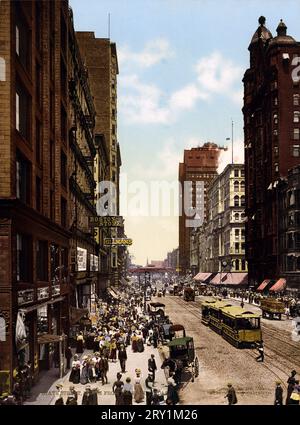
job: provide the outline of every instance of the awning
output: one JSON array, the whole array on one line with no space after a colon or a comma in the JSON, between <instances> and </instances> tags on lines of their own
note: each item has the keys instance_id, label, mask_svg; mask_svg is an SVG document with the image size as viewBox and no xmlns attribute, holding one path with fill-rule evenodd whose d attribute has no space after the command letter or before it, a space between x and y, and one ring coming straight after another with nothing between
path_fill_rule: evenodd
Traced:
<instances>
[{"instance_id":1,"label":"awning","mask_svg":"<svg viewBox=\"0 0 300 425\"><path fill-rule=\"evenodd\" d=\"M286 286L286 279L282 278L280 278L270 289L270 291L275 292L279 292L284 290Z\"/></svg>"},{"instance_id":2,"label":"awning","mask_svg":"<svg viewBox=\"0 0 300 425\"><path fill-rule=\"evenodd\" d=\"M210 282L212 284L217 285L221 283L222 284L223 281L226 276L226 273L217 273L214 277ZM221 282L220 281L221 279Z\"/></svg>"},{"instance_id":3,"label":"awning","mask_svg":"<svg viewBox=\"0 0 300 425\"><path fill-rule=\"evenodd\" d=\"M201 272L199 273L193 278L194 280L203 282L209 279L209 277L213 274L211 273L205 273Z\"/></svg>"},{"instance_id":4,"label":"awning","mask_svg":"<svg viewBox=\"0 0 300 425\"><path fill-rule=\"evenodd\" d=\"M38 337L38 344L43 344L60 342L61 341L67 337L66 335L64 336L57 335L53 334L43 334Z\"/></svg>"},{"instance_id":5,"label":"awning","mask_svg":"<svg viewBox=\"0 0 300 425\"><path fill-rule=\"evenodd\" d=\"M117 294L110 288L107 288L107 290L108 294L112 296L114 299L118 299L119 298Z\"/></svg>"},{"instance_id":6,"label":"awning","mask_svg":"<svg viewBox=\"0 0 300 425\"><path fill-rule=\"evenodd\" d=\"M83 317L88 314L89 314L89 310L87 309L76 308L71 306L70 309L70 324L74 325L75 324Z\"/></svg>"},{"instance_id":7,"label":"awning","mask_svg":"<svg viewBox=\"0 0 300 425\"><path fill-rule=\"evenodd\" d=\"M222 284L231 285L247 285L248 283L248 274L246 273L232 272L234 273L227 273L223 279L222 277Z\"/></svg>"},{"instance_id":8,"label":"awning","mask_svg":"<svg viewBox=\"0 0 300 425\"><path fill-rule=\"evenodd\" d=\"M256 290L259 291L263 291L268 284L270 283L270 279L265 279L259 286Z\"/></svg>"}]
</instances>

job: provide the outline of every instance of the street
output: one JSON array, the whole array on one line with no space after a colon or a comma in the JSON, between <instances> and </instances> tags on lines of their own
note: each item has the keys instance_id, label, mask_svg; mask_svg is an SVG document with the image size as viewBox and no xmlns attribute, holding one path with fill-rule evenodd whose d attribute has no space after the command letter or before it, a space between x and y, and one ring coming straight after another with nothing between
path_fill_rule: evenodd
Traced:
<instances>
[{"instance_id":1,"label":"street","mask_svg":"<svg viewBox=\"0 0 300 425\"><path fill-rule=\"evenodd\" d=\"M290 336L291 321L268 321L268 319L262 319L263 338L265 346L265 363L256 362L257 351L249 349L237 349L212 330L201 323L201 314L200 309L201 303L206 297L197 297L195 302L186 302L176 296L168 296L158 299L166 305L166 313L174 323L179 323L184 325L188 336L193 336L200 367L200 372L194 383L190 382L185 383L180 393L181 404L227 404L225 397L228 382L232 383L236 391L239 404L249 405L254 404L260 405L267 404L274 404L275 381L281 380L285 396L287 387L286 382L291 370L300 368L300 355L299 344L293 342ZM260 311L259 307L249 306L252 310ZM238 304L238 302L231 299L232 304Z\"/></svg>"}]
</instances>

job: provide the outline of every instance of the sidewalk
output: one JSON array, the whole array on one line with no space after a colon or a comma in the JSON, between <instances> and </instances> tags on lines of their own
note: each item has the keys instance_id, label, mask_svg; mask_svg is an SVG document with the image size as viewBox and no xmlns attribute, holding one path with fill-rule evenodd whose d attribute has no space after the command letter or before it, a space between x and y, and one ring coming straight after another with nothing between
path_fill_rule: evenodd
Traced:
<instances>
[{"instance_id":1,"label":"sidewalk","mask_svg":"<svg viewBox=\"0 0 300 425\"><path fill-rule=\"evenodd\" d=\"M156 382L157 388L167 390L166 380L164 372L161 368L162 361L158 349L154 349L151 345L150 347L145 344L145 349L143 353L132 353L131 346L127 347L127 353L128 359L126 363L126 372L122 377L123 383L129 376L131 379L131 383L134 384L135 372L135 368L140 368L142 373L141 378L141 382L145 392L145 380L148 375L148 360L151 354L154 354L158 370L156 372ZM30 399L23 404L28 405L45 405L54 404L57 398L56 384L63 384L63 398L65 403L70 385L74 385L69 382L70 371L61 379L54 376L58 373L58 369L52 369L41 376L39 383L32 388L32 395ZM112 386L116 379L116 375L120 370L119 360L115 363L109 362L108 380L108 384L102 385L101 381L90 384L91 389L98 388L98 405L115 405L115 397L112 391ZM82 398L86 385L76 384L75 388L78 393L78 404L81 404ZM92 354L92 350L86 350L82 355ZM144 400L140 405L146 405ZM133 404L136 404L133 399Z\"/></svg>"}]
</instances>

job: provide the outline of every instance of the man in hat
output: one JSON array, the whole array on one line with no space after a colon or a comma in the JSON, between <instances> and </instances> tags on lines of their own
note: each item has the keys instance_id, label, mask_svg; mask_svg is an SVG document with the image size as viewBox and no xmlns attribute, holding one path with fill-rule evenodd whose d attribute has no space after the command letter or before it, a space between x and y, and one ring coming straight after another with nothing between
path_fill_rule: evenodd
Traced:
<instances>
[{"instance_id":1,"label":"man in hat","mask_svg":"<svg viewBox=\"0 0 300 425\"><path fill-rule=\"evenodd\" d=\"M228 399L228 405L232 405L237 404L237 399L235 390L231 383L228 383L227 386L228 388L227 393L224 397Z\"/></svg>"},{"instance_id":2,"label":"man in hat","mask_svg":"<svg viewBox=\"0 0 300 425\"><path fill-rule=\"evenodd\" d=\"M148 371L153 373L153 382L155 382L155 373L157 369L157 367L154 354L151 354L151 356L148 360Z\"/></svg>"},{"instance_id":3,"label":"man in hat","mask_svg":"<svg viewBox=\"0 0 300 425\"><path fill-rule=\"evenodd\" d=\"M292 372L291 370L291 375L288 379L287 381L288 385L287 391L286 404L287 405L289 404L290 398L294 388L295 382L296 384L296 379L295 377L297 373L294 369Z\"/></svg>"},{"instance_id":4,"label":"man in hat","mask_svg":"<svg viewBox=\"0 0 300 425\"><path fill-rule=\"evenodd\" d=\"M146 393L146 405L151 405L152 394L152 390L154 385L153 378L153 374L152 372L148 372L148 375L145 381Z\"/></svg>"},{"instance_id":5,"label":"man in hat","mask_svg":"<svg viewBox=\"0 0 300 425\"><path fill-rule=\"evenodd\" d=\"M127 372L126 371L126 367L127 353L125 348L123 344L121 344L120 347L118 354L118 358L120 363L121 371L123 373Z\"/></svg>"},{"instance_id":6,"label":"man in hat","mask_svg":"<svg viewBox=\"0 0 300 425\"><path fill-rule=\"evenodd\" d=\"M283 390L281 386L281 382L279 381L276 382L275 394L275 398L274 405L283 405Z\"/></svg>"},{"instance_id":7,"label":"man in hat","mask_svg":"<svg viewBox=\"0 0 300 425\"><path fill-rule=\"evenodd\" d=\"M261 343L258 346L258 350L259 354L257 358L256 357L256 361L259 361L264 362L264 349L263 342L259 342Z\"/></svg>"},{"instance_id":8,"label":"man in hat","mask_svg":"<svg viewBox=\"0 0 300 425\"><path fill-rule=\"evenodd\" d=\"M77 405L77 401L78 397L77 391L76 391L74 386L72 384L69 388L69 391L66 403L66 405Z\"/></svg>"},{"instance_id":9,"label":"man in hat","mask_svg":"<svg viewBox=\"0 0 300 425\"><path fill-rule=\"evenodd\" d=\"M55 405L64 405L64 403L62 395L62 388L63 388L62 384L58 384L57 383L56 388L58 392L58 397L56 401L55 400Z\"/></svg>"}]
</instances>

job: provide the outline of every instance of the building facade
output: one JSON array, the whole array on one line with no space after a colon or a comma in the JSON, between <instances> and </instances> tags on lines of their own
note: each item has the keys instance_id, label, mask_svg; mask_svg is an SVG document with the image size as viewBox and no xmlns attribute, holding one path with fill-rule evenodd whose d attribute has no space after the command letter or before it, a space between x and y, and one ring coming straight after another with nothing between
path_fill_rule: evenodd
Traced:
<instances>
[{"instance_id":1,"label":"building facade","mask_svg":"<svg viewBox=\"0 0 300 425\"><path fill-rule=\"evenodd\" d=\"M190 271L190 243L192 227L187 227L186 222L187 219L192 218L187 216L184 206L184 200L185 196L190 195L192 199L193 207L196 205L197 197L202 195L196 193L196 182L203 182L204 186L204 221L207 217L207 191L210 183L217 175L218 162L220 153L222 149L213 143L205 143L203 146L184 151L184 162L179 164L179 181L181 185L180 208L182 212L179 216L179 263L180 273L184 274ZM187 194L185 191L185 182L192 182L191 193Z\"/></svg>"},{"instance_id":2,"label":"building facade","mask_svg":"<svg viewBox=\"0 0 300 425\"><path fill-rule=\"evenodd\" d=\"M280 276L286 279L287 287L299 290L300 274L300 165L289 170L287 179L280 181L279 192L280 190L279 203L279 223L280 245Z\"/></svg>"},{"instance_id":3,"label":"building facade","mask_svg":"<svg viewBox=\"0 0 300 425\"><path fill-rule=\"evenodd\" d=\"M114 184L115 190L113 199L110 205L111 209L110 215L119 216L119 179L121 163L121 157L120 148L117 138L117 76L119 72L116 45L108 39L104 39L96 38L94 32L77 32L77 36L81 52L88 70L90 86L95 105L96 113L95 130L96 134L103 134L106 146L109 161L106 170L106 180ZM118 285L123 267L124 251L121 247L107 247L101 246L101 252L102 258L100 274L101 283L101 287L104 288L109 284ZM121 230L117 228L99 228L100 245L104 237L117 237ZM97 181L96 196L98 200L101 194L100 180Z\"/></svg>"},{"instance_id":4,"label":"building facade","mask_svg":"<svg viewBox=\"0 0 300 425\"><path fill-rule=\"evenodd\" d=\"M0 99L0 156L1 160L0 175L0 314L5 320L5 332L0 341L0 371L7 373L7 381L11 386L14 370L25 362L30 362L35 380L41 370L50 368L57 362L62 334L68 332L70 264L69 193L67 170L68 144L67 116L68 112L67 61L66 57L69 19L68 2L36 1L17 2L0 1L0 42L1 46Z\"/></svg>"},{"instance_id":5,"label":"building facade","mask_svg":"<svg viewBox=\"0 0 300 425\"><path fill-rule=\"evenodd\" d=\"M246 200L246 254L249 270L249 284L254 285L260 284L265 278L274 279L280 278L279 228L278 224L279 190L278 180L287 177L289 169L298 165L300 161L300 98L299 82L293 80L292 73L294 67L292 63L294 58L300 55L300 43L287 34L287 26L281 21L277 28L277 34L274 38L265 25L265 17L260 17L259 26L253 36L249 46L250 58L250 66L246 71L243 79L244 85L244 105L243 109L244 119L245 162Z\"/></svg>"},{"instance_id":6,"label":"building facade","mask_svg":"<svg viewBox=\"0 0 300 425\"><path fill-rule=\"evenodd\" d=\"M244 164L229 164L219 176L218 175L209 188L207 193L208 213L208 221L203 227L205 228L203 241L205 245L199 251L204 252L207 270L200 270L198 271L217 272L225 271L238 272L247 272L247 265L245 259L245 187Z\"/></svg>"}]
</instances>

